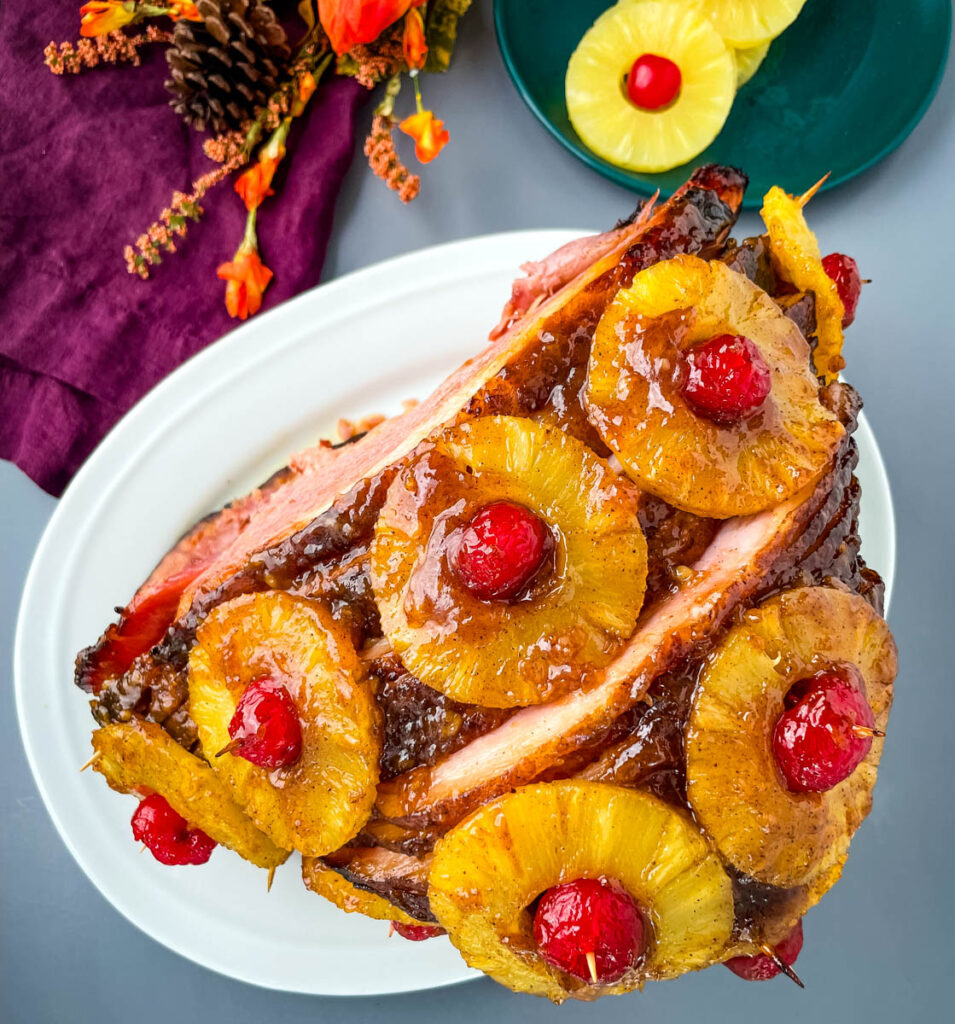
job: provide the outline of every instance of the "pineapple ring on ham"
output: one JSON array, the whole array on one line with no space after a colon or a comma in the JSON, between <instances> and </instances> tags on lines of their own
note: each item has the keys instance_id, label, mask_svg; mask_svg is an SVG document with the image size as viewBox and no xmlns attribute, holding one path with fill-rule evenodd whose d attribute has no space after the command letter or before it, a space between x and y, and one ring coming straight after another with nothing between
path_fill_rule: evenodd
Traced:
<instances>
[{"instance_id":1,"label":"pineapple ring on ham","mask_svg":"<svg viewBox=\"0 0 955 1024\"><path fill-rule=\"evenodd\" d=\"M321 604L279 591L242 596L214 607L200 627L189 660L189 701L204 756L260 829L279 847L319 857L338 848L355 836L370 815L375 799L381 743L381 722L371 683L348 635ZM240 698L249 684L263 676L280 681L286 688L300 715L303 751L294 763L279 769L264 769L231 752L217 756L230 742L228 727Z\"/></svg>"},{"instance_id":2,"label":"pineapple ring on ham","mask_svg":"<svg viewBox=\"0 0 955 1024\"><path fill-rule=\"evenodd\" d=\"M460 702L500 708L538 704L587 683L595 670L605 665L633 631L645 594L648 549L638 520L639 496L633 486L579 441L558 430L513 417L485 417L453 427L422 447L392 483L377 525L371 553L371 577L384 633L408 670L427 685ZM468 591L451 566L452 536L482 507L501 500L524 506L543 520L554 541L546 562L521 597L511 601L483 600Z\"/></svg>"},{"instance_id":3,"label":"pineapple ring on ham","mask_svg":"<svg viewBox=\"0 0 955 1024\"><path fill-rule=\"evenodd\" d=\"M846 432L836 416L820 403L818 382L809 368L809 347L798 328L758 286L718 261L710 262L685 254L654 265L636 275L630 288L620 290L596 328L585 387L585 400L591 422L637 484L676 507L701 516L724 518L758 512L783 502L822 474ZM698 414L682 393L686 370L683 352L693 344L723 333L746 336L756 345L771 374L771 392L761 406L738 423L723 426Z\"/></svg>"},{"instance_id":4,"label":"pineapple ring on ham","mask_svg":"<svg viewBox=\"0 0 955 1024\"><path fill-rule=\"evenodd\" d=\"M721 961L731 939L734 917L732 885L718 858L688 816L647 793L601 783L571 780L524 786L481 807L438 841L428 883L431 908L468 964L514 990L548 997L558 1003L571 996L591 999L604 994L618 994L641 986L645 980L670 978ZM603 877L617 881L638 902L652 933L643 963L610 986L589 985L547 964L537 950L532 931L533 903L548 888L577 879Z\"/></svg>"},{"instance_id":5,"label":"pineapple ring on ham","mask_svg":"<svg viewBox=\"0 0 955 1024\"><path fill-rule=\"evenodd\" d=\"M772 260L781 277L801 291L813 291L815 298L817 344L812 356L816 372L828 383L834 380L846 364L841 354L844 338L842 326L845 310L835 282L825 271L818 241L806 222L802 208L815 192L815 187L801 197L792 196L774 185L764 197L761 215L767 229Z\"/></svg>"},{"instance_id":6,"label":"pineapple ring on ham","mask_svg":"<svg viewBox=\"0 0 955 1024\"><path fill-rule=\"evenodd\" d=\"M618 4L605 11L585 34L569 61L564 85L569 119L586 147L612 164L635 171L656 172L682 165L704 150L722 129L733 103L736 85L736 63L732 52L704 15L687 5L646 0L638 4ZM680 90L673 102L659 111L636 107L627 94L626 78L636 60L646 54L660 55L676 64L680 72Z\"/></svg>"},{"instance_id":7,"label":"pineapple ring on ham","mask_svg":"<svg viewBox=\"0 0 955 1024\"><path fill-rule=\"evenodd\" d=\"M357 913L376 920L382 920L415 926L427 926L426 922L418 921L380 895L360 888L317 858L302 857L302 877L306 888L328 900L347 913Z\"/></svg>"},{"instance_id":8,"label":"pineapple ring on ham","mask_svg":"<svg viewBox=\"0 0 955 1024\"><path fill-rule=\"evenodd\" d=\"M193 827L199 828L218 843L230 849L257 866L272 869L283 863L289 855L259 830L234 799L228 788L205 762L185 749L157 724L149 721L134 719L128 722L110 724L94 731L91 742L96 756L91 766L105 778L111 788L124 793L158 793Z\"/></svg>"},{"instance_id":9,"label":"pineapple ring on ham","mask_svg":"<svg viewBox=\"0 0 955 1024\"><path fill-rule=\"evenodd\" d=\"M726 860L747 876L784 888L806 886L801 913L817 902L839 878L854 833L870 810L883 739L876 737L867 756L848 778L825 792L795 793L788 790L777 767L772 748L772 733L792 684L832 665L854 666L861 675L878 730L886 730L897 666L897 651L887 624L862 597L827 587L809 587L788 591L751 611L725 637L707 663L696 689L686 731L686 765L688 798L694 814Z\"/></svg>"}]
</instances>

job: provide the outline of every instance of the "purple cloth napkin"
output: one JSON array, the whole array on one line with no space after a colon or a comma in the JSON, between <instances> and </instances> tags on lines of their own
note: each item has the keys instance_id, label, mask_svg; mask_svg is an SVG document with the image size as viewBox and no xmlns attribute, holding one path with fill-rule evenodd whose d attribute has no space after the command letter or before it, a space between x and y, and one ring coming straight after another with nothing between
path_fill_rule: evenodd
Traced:
<instances>
[{"instance_id":1,"label":"purple cloth napkin","mask_svg":"<svg viewBox=\"0 0 955 1024\"><path fill-rule=\"evenodd\" d=\"M236 326L224 308L224 283L216 278L216 266L231 259L244 231L245 209L228 178L203 199L205 215L145 282L127 273L122 252L168 206L173 190L190 192L192 180L216 166L202 154L202 136L187 130L167 104L163 46L143 47L141 66L105 65L74 75L54 76L42 62L46 43L78 38L80 0L4 0L0 5L0 457L12 460L49 493L58 494L102 436L131 405L184 360ZM349 78L324 82L293 130L288 155L274 181L275 194L259 210L258 233L263 260L276 273L263 302L263 311L318 282L338 191L353 155L355 114L365 90Z\"/></svg>"}]
</instances>

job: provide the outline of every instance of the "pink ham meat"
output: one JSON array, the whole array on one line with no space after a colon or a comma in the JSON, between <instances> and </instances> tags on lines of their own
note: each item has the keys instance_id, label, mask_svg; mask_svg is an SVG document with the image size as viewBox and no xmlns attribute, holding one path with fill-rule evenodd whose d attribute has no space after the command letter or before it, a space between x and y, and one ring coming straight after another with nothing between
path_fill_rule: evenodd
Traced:
<instances>
[{"instance_id":1,"label":"pink ham meat","mask_svg":"<svg viewBox=\"0 0 955 1024\"><path fill-rule=\"evenodd\" d=\"M514 281L511 295L504 307L499 322L488 335L493 342L514 326L522 317L558 291L592 264L614 250L620 238L632 231L632 226L641 224L650 217L658 193L641 206L630 221L604 233L573 240L539 261L530 261L521 265L523 275Z\"/></svg>"},{"instance_id":2,"label":"pink ham meat","mask_svg":"<svg viewBox=\"0 0 955 1024\"><path fill-rule=\"evenodd\" d=\"M778 556L801 531L826 499L831 483L829 475L815 487L764 513L726 522L696 565L689 581L652 611L598 685L586 691L577 691L549 704L527 708L430 768L415 769L379 787L378 813L384 818L414 827L454 823L475 807L514 787L534 780L601 735L612 722L644 696L652 681L716 635L731 610L755 592Z\"/></svg>"},{"instance_id":3,"label":"pink ham meat","mask_svg":"<svg viewBox=\"0 0 955 1024\"><path fill-rule=\"evenodd\" d=\"M160 642L176 615L182 593L242 532L273 492L284 484L293 470L286 468L277 473L261 487L202 520L189 530L163 558L120 614L119 622L109 626L98 642L77 655L76 682L85 691L96 695L107 680L120 676L129 669L135 659Z\"/></svg>"}]
</instances>

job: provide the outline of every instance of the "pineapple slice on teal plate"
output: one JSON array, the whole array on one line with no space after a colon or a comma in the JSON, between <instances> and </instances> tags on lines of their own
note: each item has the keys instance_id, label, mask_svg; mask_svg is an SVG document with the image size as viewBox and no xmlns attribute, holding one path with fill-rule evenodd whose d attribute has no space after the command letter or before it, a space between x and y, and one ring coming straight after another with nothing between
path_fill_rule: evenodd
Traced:
<instances>
[{"instance_id":1,"label":"pineapple slice on teal plate","mask_svg":"<svg viewBox=\"0 0 955 1024\"><path fill-rule=\"evenodd\" d=\"M915 0L900 6L897 0L807 0L795 20L776 38L751 80L740 88L724 126L703 152L687 161L695 166L710 161L744 167L752 182L744 206L758 209L764 192L781 181L790 192L803 192L830 171L825 189L845 182L877 163L902 143L924 114L937 89L946 60L952 17L951 0ZM670 194L686 180L686 164L661 173L619 167L588 146L571 124L565 98L565 78L571 56L587 31L612 4L606 0L494 0L495 25L504 62L521 96L548 131L576 156L603 175L641 194ZM782 13L770 26L784 25L797 3L793 0L751 0L731 6L763 11L778 7ZM741 47L747 32L740 33L734 46ZM546 150L543 138L530 143ZM888 74L885 69L904 69L904 73Z\"/></svg>"}]
</instances>

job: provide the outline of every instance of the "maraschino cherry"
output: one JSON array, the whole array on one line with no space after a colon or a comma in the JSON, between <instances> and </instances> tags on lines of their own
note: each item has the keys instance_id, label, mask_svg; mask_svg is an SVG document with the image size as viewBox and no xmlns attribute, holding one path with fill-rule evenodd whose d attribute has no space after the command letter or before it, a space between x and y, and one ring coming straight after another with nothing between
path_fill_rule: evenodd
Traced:
<instances>
[{"instance_id":1,"label":"maraschino cherry","mask_svg":"<svg viewBox=\"0 0 955 1024\"><path fill-rule=\"evenodd\" d=\"M757 346L749 339L740 335L721 334L691 348L685 353L686 375L682 393L698 412L720 425L730 425L739 421L757 410L765 401L771 390L770 371Z\"/></svg>"},{"instance_id":2,"label":"maraschino cherry","mask_svg":"<svg viewBox=\"0 0 955 1024\"><path fill-rule=\"evenodd\" d=\"M486 600L505 600L517 596L541 567L550 545L550 534L542 519L523 506L509 501L500 501L486 505L477 512L467 525L457 531L452 540L450 559L452 567L467 589L477 597Z\"/></svg>"},{"instance_id":3,"label":"maraschino cherry","mask_svg":"<svg viewBox=\"0 0 955 1024\"><path fill-rule=\"evenodd\" d=\"M302 731L298 712L286 687L278 681L264 677L251 682L242 694L227 730L232 740L219 754L227 752L243 758L260 767L272 769L287 767L299 759L302 747Z\"/></svg>"},{"instance_id":4,"label":"maraschino cherry","mask_svg":"<svg viewBox=\"0 0 955 1024\"><path fill-rule=\"evenodd\" d=\"M822 263L825 272L835 283L844 308L843 327L849 327L854 320L861 292L862 281L856 261L847 255L836 253L832 253L823 258Z\"/></svg>"},{"instance_id":5,"label":"maraschino cherry","mask_svg":"<svg viewBox=\"0 0 955 1024\"><path fill-rule=\"evenodd\" d=\"M408 924L392 921L391 924L391 932L396 933L407 940L416 942L426 940L441 935L446 934L444 929L438 926L426 925L418 925Z\"/></svg>"},{"instance_id":6,"label":"maraschino cherry","mask_svg":"<svg viewBox=\"0 0 955 1024\"><path fill-rule=\"evenodd\" d=\"M186 820L172 808L166 799L157 793L153 793L141 801L131 819L132 830L134 838L145 845L157 860L166 865L197 865L206 863L217 843L199 828L190 828Z\"/></svg>"},{"instance_id":7,"label":"maraschino cherry","mask_svg":"<svg viewBox=\"0 0 955 1024\"><path fill-rule=\"evenodd\" d=\"M733 957L725 962L725 966L738 976L749 981L759 981L768 980L780 974L782 970L775 958L767 953L762 953L757 955ZM801 919L786 937L771 950L787 967L791 967L796 961L803 947L803 929ZM793 973L789 972L792 978L801 984Z\"/></svg>"},{"instance_id":8,"label":"maraschino cherry","mask_svg":"<svg viewBox=\"0 0 955 1024\"><path fill-rule=\"evenodd\" d=\"M534 936L542 956L547 963L586 982L605 984L617 981L638 962L646 947L646 925L637 903L618 883L602 879L583 879L561 884L546 891L539 900L534 919Z\"/></svg>"},{"instance_id":9,"label":"maraschino cherry","mask_svg":"<svg viewBox=\"0 0 955 1024\"><path fill-rule=\"evenodd\" d=\"M632 103L641 109L654 111L670 105L679 95L682 83L682 75L677 64L665 57L646 52L634 61L627 78L627 93Z\"/></svg>"},{"instance_id":10,"label":"maraschino cherry","mask_svg":"<svg viewBox=\"0 0 955 1024\"><path fill-rule=\"evenodd\" d=\"M825 671L792 686L785 699L785 708L774 728L772 742L775 758L788 789L793 792L825 792L848 778L869 753L873 736L881 734L874 728L875 718L858 680L850 672Z\"/></svg>"}]
</instances>

